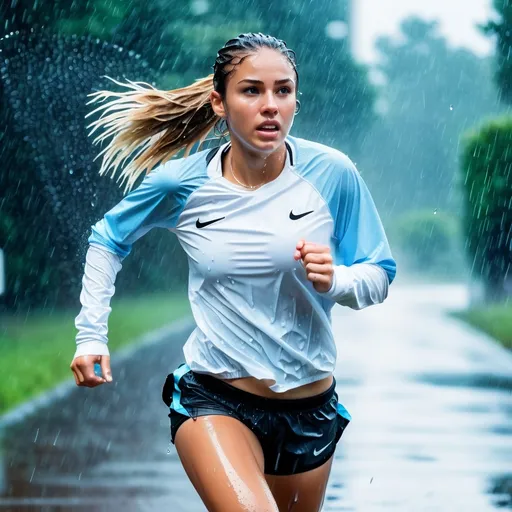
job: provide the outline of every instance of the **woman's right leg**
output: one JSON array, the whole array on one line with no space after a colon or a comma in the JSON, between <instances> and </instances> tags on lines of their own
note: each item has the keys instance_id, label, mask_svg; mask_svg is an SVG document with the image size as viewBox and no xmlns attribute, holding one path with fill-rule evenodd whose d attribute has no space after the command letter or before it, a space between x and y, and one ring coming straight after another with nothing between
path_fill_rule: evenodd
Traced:
<instances>
[{"instance_id":1,"label":"woman's right leg","mask_svg":"<svg viewBox=\"0 0 512 512\"><path fill-rule=\"evenodd\" d=\"M263 474L264 465L263 454L260 444L253 432L235 418L221 415L200 416L195 420L188 420L179 427L175 437L175 446L187 474L209 512L279 512L278 508Z\"/></svg>"}]
</instances>

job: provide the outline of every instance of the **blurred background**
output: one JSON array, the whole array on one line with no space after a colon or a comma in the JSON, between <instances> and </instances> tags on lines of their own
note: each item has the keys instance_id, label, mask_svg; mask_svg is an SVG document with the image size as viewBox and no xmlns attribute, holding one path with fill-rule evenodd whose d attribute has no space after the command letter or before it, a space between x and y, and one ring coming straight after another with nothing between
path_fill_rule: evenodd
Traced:
<instances>
[{"instance_id":1,"label":"blurred background","mask_svg":"<svg viewBox=\"0 0 512 512\"><path fill-rule=\"evenodd\" d=\"M89 227L123 197L116 182L98 175L100 150L87 135L88 93L117 86L104 77L147 82L161 89L179 88L211 73L216 53L228 39L243 32L260 31L280 37L297 53L302 107L291 134L320 142L344 151L353 160L372 192L398 263L397 300L368 318L373 328L367 335L378 347L379 322L384 318L392 340L403 339L408 351L414 343L402 330L406 307L417 303L414 328L458 349L451 355L471 373L474 361L500 361L499 377L492 378L494 362L483 371L486 390L495 394L483 401L502 411L499 438L493 438L491 460L510 439L511 428L512 262L512 4L507 0L302 0L106 0L68 1L10 0L0 3L0 416L0 432L4 424L4 471L0 470L0 508L66 510L78 505L74 480L50 486L45 478L57 468L69 476L68 459L75 457L90 469L111 452L111 442L99 443L83 457L75 454L87 435L76 425L87 415L105 419L105 405L89 406L90 397L77 390L80 406L70 406L69 364L74 350L74 318L79 310L79 295ZM143 338L158 329L160 341L174 336L172 361L178 361L181 335L173 320L188 321L187 268L183 252L172 235L156 230L139 240L118 277L109 326L111 351L120 353L128 368ZM512 508L512 466L490 484L483 484L478 496L494 494L493 506ZM160 385L149 378L149 363L135 365L133 386ZM443 364L450 353L436 346L431 354L432 366ZM118 386L111 395L102 390L103 405L125 400ZM332 486L328 510L353 510L339 505ZM54 454L68 424L66 448ZM381 510L383 500L354 510ZM125 411L131 422L141 421L137 410ZM488 510L473 500L464 510ZM430 510L463 510L450 503ZM67 505L52 500L55 495L68 495ZM425 353L410 352L411 362L421 360ZM436 311L437 331L426 311ZM154 359L160 361L162 352L154 348ZM362 325L354 323L354 340ZM56 389L68 394L58 399ZM441 334L443 328L460 330Z\"/></svg>"}]
</instances>

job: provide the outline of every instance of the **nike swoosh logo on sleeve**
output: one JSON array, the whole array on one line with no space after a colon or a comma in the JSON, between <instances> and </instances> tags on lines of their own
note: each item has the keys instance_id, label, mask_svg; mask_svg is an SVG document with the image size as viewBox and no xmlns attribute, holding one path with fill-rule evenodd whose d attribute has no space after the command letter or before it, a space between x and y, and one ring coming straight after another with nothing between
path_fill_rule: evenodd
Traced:
<instances>
[{"instance_id":1,"label":"nike swoosh logo on sleeve","mask_svg":"<svg viewBox=\"0 0 512 512\"><path fill-rule=\"evenodd\" d=\"M290 213L289 218L292 220L297 220L310 214L311 213L313 213L313 210L301 214L295 215L292 210Z\"/></svg>"},{"instance_id":2,"label":"nike swoosh logo on sleeve","mask_svg":"<svg viewBox=\"0 0 512 512\"><path fill-rule=\"evenodd\" d=\"M200 222L199 217L196 222L196 227L199 229L203 228L209 225L224 219L226 218L224 217L220 218L219 218L204 222Z\"/></svg>"}]
</instances>

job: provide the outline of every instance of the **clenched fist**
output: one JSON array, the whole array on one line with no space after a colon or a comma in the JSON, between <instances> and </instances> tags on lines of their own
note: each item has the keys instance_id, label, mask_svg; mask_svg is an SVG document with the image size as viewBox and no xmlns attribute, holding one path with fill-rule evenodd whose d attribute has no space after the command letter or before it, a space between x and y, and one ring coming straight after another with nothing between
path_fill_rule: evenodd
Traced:
<instances>
[{"instance_id":1,"label":"clenched fist","mask_svg":"<svg viewBox=\"0 0 512 512\"><path fill-rule=\"evenodd\" d=\"M321 292L326 292L331 288L334 270L333 265L333 260L329 246L308 242L301 239L297 244L294 256L295 261L302 260L302 262L307 274L307 279L311 281L316 291Z\"/></svg>"}]
</instances>

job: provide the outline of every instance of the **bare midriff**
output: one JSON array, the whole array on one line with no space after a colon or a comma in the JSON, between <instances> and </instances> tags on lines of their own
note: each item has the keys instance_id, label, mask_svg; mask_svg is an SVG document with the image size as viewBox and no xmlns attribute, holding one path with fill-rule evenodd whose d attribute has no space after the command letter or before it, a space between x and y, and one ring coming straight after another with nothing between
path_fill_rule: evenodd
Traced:
<instances>
[{"instance_id":1,"label":"bare midriff","mask_svg":"<svg viewBox=\"0 0 512 512\"><path fill-rule=\"evenodd\" d=\"M280 393L272 391L269 387L274 384L274 380L261 380L251 377L232 379L224 379L224 381L234 387L250 393L268 398L283 399L296 399L309 397L317 395L329 389L333 381L332 375L323 379Z\"/></svg>"}]
</instances>

